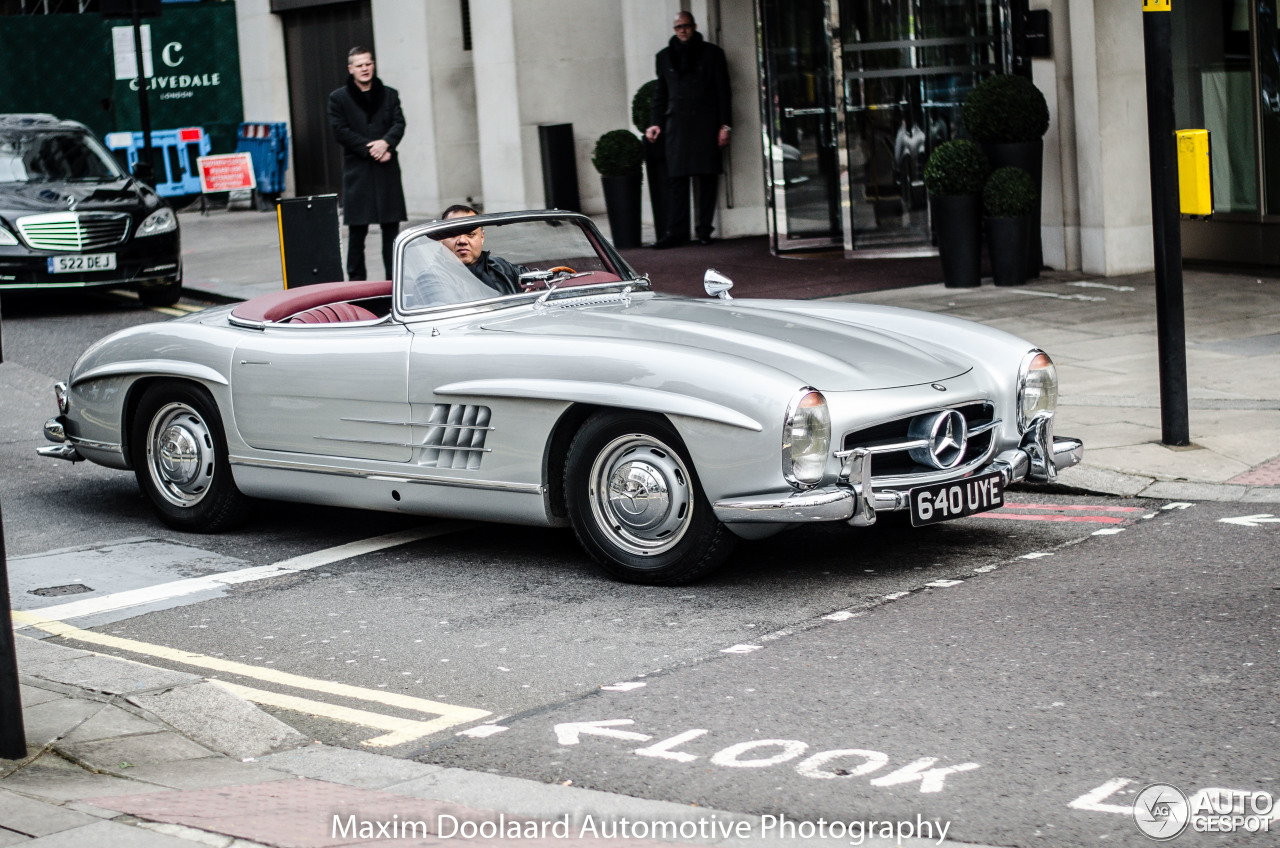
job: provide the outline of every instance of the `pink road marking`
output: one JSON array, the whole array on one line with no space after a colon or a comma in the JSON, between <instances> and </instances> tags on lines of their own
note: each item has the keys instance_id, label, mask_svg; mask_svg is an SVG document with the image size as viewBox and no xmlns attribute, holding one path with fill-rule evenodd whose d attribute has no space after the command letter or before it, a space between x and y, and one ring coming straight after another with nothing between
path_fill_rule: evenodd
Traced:
<instances>
[{"instance_id":1,"label":"pink road marking","mask_svg":"<svg viewBox=\"0 0 1280 848\"><path fill-rule=\"evenodd\" d=\"M1130 512L1142 512L1145 508L1135 507L1107 506L1072 505L1027 504L1006 502L1003 508L1010 509L1033 509L1056 510L1103 511Z\"/></svg>"}]
</instances>

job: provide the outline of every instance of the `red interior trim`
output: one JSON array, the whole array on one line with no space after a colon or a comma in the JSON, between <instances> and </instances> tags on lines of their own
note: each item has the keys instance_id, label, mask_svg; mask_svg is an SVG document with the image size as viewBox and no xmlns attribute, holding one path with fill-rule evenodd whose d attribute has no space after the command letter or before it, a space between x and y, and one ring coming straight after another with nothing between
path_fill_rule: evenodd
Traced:
<instances>
[{"instance_id":1,"label":"red interior trim","mask_svg":"<svg viewBox=\"0 0 1280 848\"><path fill-rule=\"evenodd\" d=\"M279 322L295 314L328 304L390 295L392 291L392 281L351 281L308 285L260 296L239 304L232 310L232 315L238 319L257 322Z\"/></svg>"}]
</instances>

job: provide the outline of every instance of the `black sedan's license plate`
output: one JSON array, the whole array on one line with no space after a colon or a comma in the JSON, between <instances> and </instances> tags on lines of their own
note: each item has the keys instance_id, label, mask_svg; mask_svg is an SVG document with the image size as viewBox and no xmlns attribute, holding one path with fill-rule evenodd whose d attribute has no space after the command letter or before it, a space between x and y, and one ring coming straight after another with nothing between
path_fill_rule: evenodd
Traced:
<instances>
[{"instance_id":1,"label":"black sedan's license plate","mask_svg":"<svg viewBox=\"0 0 1280 848\"><path fill-rule=\"evenodd\" d=\"M1003 487L1001 473L992 473L953 482L917 487L910 490L911 514L912 526L919 526L937 523L1003 507Z\"/></svg>"}]
</instances>

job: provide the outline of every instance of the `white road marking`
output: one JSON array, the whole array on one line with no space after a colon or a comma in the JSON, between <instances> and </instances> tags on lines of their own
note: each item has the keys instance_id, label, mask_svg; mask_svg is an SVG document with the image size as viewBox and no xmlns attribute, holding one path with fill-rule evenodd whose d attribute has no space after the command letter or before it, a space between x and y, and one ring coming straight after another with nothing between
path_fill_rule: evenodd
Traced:
<instances>
[{"instance_id":1,"label":"white road marking","mask_svg":"<svg viewBox=\"0 0 1280 848\"><path fill-rule=\"evenodd\" d=\"M258 566L181 580L41 608L37 611L44 618L61 621L163 601L211 590L223 589L227 586L257 581L300 572L393 547L453 533L466 528L467 524L451 523L432 527L398 532L357 541L288 559L271 565Z\"/></svg>"},{"instance_id":2,"label":"white road marking","mask_svg":"<svg viewBox=\"0 0 1280 848\"><path fill-rule=\"evenodd\" d=\"M562 745L578 745L582 735L591 735L635 741L647 741L652 738L650 735L620 730L611 729L617 726L634 724L634 720L628 719L617 719L592 722L576 722L557 724L554 728L558 743Z\"/></svg>"},{"instance_id":3,"label":"white road marking","mask_svg":"<svg viewBox=\"0 0 1280 848\"><path fill-rule=\"evenodd\" d=\"M939 792L943 789L944 779L948 775L980 768L978 763L965 763L942 768L930 768L938 759L931 757L924 757L885 776L870 780L872 786L887 787L920 781L920 793L927 794Z\"/></svg>"},{"instance_id":4,"label":"white road marking","mask_svg":"<svg viewBox=\"0 0 1280 848\"><path fill-rule=\"evenodd\" d=\"M775 740L771 739L746 742L730 746L718 752L711 757L711 762L716 765L735 768L762 768L782 763L802 756L808 747L807 743L797 740ZM752 759L741 759L743 754L761 747L768 748L781 748L782 750L771 756Z\"/></svg>"},{"instance_id":5,"label":"white road marking","mask_svg":"<svg viewBox=\"0 0 1280 848\"><path fill-rule=\"evenodd\" d=\"M1032 560L1040 558L1052 556L1054 554L1050 552L1031 552L1020 557L1020 558Z\"/></svg>"},{"instance_id":6,"label":"white road marking","mask_svg":"<svg viewBox=\"0 0 1280 848\"><path fill-rule=\"evenodd\" d=\"M32 626L58 637L166 660L175 663L263 681L281 686L318 692L420 713L432 714L439 717L425 722L385 717L386 722L399 722L384 736L366 740L363 744L378 747L400 744L462 724L480 720L492 714L488 711L453 705L396 693L362 688L346 684L309 678L290 673L80 629L62 622L45 618L37 612L12 611L15 626ZM387 723L376 725L352 719L363 712L313 701L305 701L305 705L300 711L387 730ZM262 693L276 700L260 702L271 704L291 696ZM250 700L258 700L257 696L244 695ZM305 699L294 699L295 703L302 704Z\"/></svg>"},{"instance_id":7,"label":"white road marking","mask_svg":"<svg viewBox=\"0 0 1280 848\"><path fill-rule=\"evenodd\" d=\"M699 758L698 756L684 752L674 751L673 749L684 743L704 735L710 731L703 729L692 729L681 733L648 747L637 749L632 753L641 756L672 760L678 762L690 762Z\"/></svg>"},{"instance_id":8,"label":"white road marking","mask_svg":"<svg viewBox=\"0 0 1280 848\"><path fill-rule=\"evenodd\" d=\"M629 682L622 682L611 685L599 687L603 691L612 691L623 692L645 687L648 683L635 681Z\"/></svg>"},{"instance_id":9,"label":"white road marking","mask_svg":"<svg viewBox=\"0 0 1280 848\"><path fill-rule=\"evenodd\" d=\"M1071 286L1086 288L1097 288L1110 290L1118 292L1132 292L1136 290L1133 287L1088 281L1080 281L1067 284Z\"/></svg>"},{"instance_id":10,"label":"white road marking","mask_svg":"<svg viewBox=\"0 0 1280 848\"><path fill-rule=\"evenodd\" d=\"M1124 532L1124 528L1104 528L1095 531L1090 535L1115 535Z\"/></svg>"},{"instance_id":11,"label":"white road marking","mask_svg":"<svg viewBox=\"0 0 1280 848\"><path fill-rule=\"evenodd\" d=\"M1080 810L1131 815L1133 811L1133 804L1124 805L1106 804L1102 802L1133 781L1125 778L1116 778L1105 783L1091 791L1070 802L1067 806Z\"/></svg>"},{"instance_id":12,"label":"white road marking","mask_svg":"<svg viewBox=\"0 0 1280 848\"><path fill-rule=\"evenodd\" d=\"M924 584L926 587L933 588L949 588L959 585L964 582L962 580L946 579L940 579Z\"/></svg>"},{"instance_id":13,"label":"white road marking","mask_svg":"<svg viewBox=\"0 0 1280 848\"><path fill-rule=\"evenodd\" d=\"M822 617L826 620L835 621L845 621L855 616L851 611L846 610L842 610Z\"/></svg>"},{"instance_id":14,"label":"white road marking","mask_svg":"<svg viewBox=\"0 0 1280 848\"><path fill-rule=\"evenodd\" d=\"M1280 518L1276 518L1271 514L1253 514L1253 515L1225 518L1219 519L1219 523L1226 523L1234 525L1249 527L1258 527L1264 524L1271 523L1280 523Z\"/></svg>"},{"instance_id":15,"label":"white road marking","mask_svg":"<svg viewBox=\"0 0 1280 848\"><path fill-rule=\"evenodd\" d=\"M908 591L900 591L883 596L884 600L888 600L890 601L899 599L907 596L911 593Z\"/></svg>"},{"instance_id":16,"label":"white road marking","mask_svg":"<svg viewBox=\"0 0 1280 848\"><path fill-rule=\"evenodd\" d=\"M1074 295L1066 295L1043 291L1015 289L1014 293L1031 296L1046 297L1067 300L1090 302L1105 302L1106 298L1080 294Z\"/></svg>"},{"instance_id":17,"label":"white road marking","mask_svg":"<svg viewBox=\"0 0 1280 848\"><path fill-rule=\"evenodd\" d=\"M746 644L739 644L722 650L723 653L742 654L750 653L762 649L763 646Z\"/></svg>"},{"instance_id":18,"label":"white road marking","mask_svg":"<svg viewBox=\"0 0 1280 848\"><path fill-rule=\"evenodd\" d=\"M1169 510L1176 509L1183 510L1188 509L1194 506L1194 503L1180 502L1168 503L1162 507L1162 510Z\"/></svg>"},{"instance_id":19,"label":"white road marking","mask_svg":"<svg viewBox=\"0 0 1280 848\"><path fill-rule=\"evenodd\" d=\"M973 573L978 574L982 574L991 572L995 570L999 567L997 564L992 564L983 566L973 569Z\"/></svg>"},{"instance_id":20,"label":"white road marking","mask_svg":"<svg viewBox=\"0 0 1280 848\"><path fill-rule=\"evenodd\" d=\"M498 725L480 725L460 732L454 735L476 738L486 738L504 732L510 728Z\"/></svg>"}]
</instances>

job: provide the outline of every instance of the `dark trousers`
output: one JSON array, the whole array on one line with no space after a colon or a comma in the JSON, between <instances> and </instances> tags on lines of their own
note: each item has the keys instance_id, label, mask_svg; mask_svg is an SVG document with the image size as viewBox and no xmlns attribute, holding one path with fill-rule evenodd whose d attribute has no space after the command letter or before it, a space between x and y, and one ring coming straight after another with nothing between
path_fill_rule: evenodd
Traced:
<instances>
[{"instance_id":1,"label":"dark trousers","mask_svg":"<svg viewBox=\"0 0 1280 848\"><path fill-rule=\"evenodd\" d=\"M350 225L347 260L347 276L349 280L368 280L365 259L365 242L370 225ZM399 229L399 222L380 223L382 247L382 255L386 279L391 279L393 266L394 242Z\"/></svg>"},{"instance_id":2,"label":"dark trousers","mask_svg":"<svg viewBox=\"0 0 1280 848\"><path fill-rule=\"evenodd\" d=\"M717 200L718 173L700 175L668 177L668 190L666 214L666 238L675 241L688 241L690 229L690 207L689 194L691 179L694 187L694 204L697 210L695 233L698 238L709 238L713 229L712 222L716 210Z\"/></svg>"}]
</instances>

